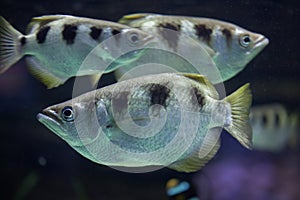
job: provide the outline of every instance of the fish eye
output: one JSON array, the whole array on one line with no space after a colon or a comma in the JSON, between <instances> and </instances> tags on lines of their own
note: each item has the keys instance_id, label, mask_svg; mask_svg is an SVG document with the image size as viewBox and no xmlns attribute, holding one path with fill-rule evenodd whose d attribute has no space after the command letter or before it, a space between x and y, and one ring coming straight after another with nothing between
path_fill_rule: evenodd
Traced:
<instances>
[{"instance_id":1,"label":"fish eye","mask_svg":"<svg viewBox=\"0 0 300 200\"><path fill-rule=\"evenodd\" d=\"M139 34L135 32L130 32L128 38L131 43L135 44L139 42Z\"/></svg>"},{"instance_id":2,"label":"fish eye","mask_svg":"<svg viewBox=\"0 0 300 200\"><path fill-rule=\"evenodd\" d=\"M251 41L251 39L249 35L243 35L240 39L240 44L241 46L246 48L247 47L250 45Z\"/></svg>"},{"instance_id":3,"label":"fish eye","mask_svg":"<svg viewBox=\"0 0 300 200\"><path fill-rule=\"evenodd\" d=\"M64 107L61 113L61 115L62 119L68 122L70 122L74 120L74 114L73 110L71 106L67 106L65 107Z\"/></svg>"}]
</instances>

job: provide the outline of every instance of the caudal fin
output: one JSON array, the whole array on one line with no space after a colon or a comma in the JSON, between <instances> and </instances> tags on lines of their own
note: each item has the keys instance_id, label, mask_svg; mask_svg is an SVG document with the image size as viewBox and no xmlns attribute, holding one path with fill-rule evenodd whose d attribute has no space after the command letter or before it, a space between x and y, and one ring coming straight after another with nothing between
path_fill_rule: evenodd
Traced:
<instances>
[{"instance_id":1,"label":"caudal fin","mask_svg":"<svg viewBox=\"0 0 300 200\"><path fill-rule=\"evenodd\" d=\"M15 29L1 16L0 17L0 74L4 72L15 63L20 59L22 58L21 47L21 46L22 41L24 45L25 41L25 36L23 40L22 38L22 34Z\"/></svg>"},{"instance_id":2,"label":"caudal fin","mask_svg":"<svg viewBox=\"0 0 300 200\"><path fill-rule=\"evenodd\" d=\"M250 108L252 101L252 96L251 91L249 87L249 83L247 83L236 91L224 99L226 102L230 103L231 107L231 116L232 122L230 126L228 126L224 127L226 131L227 131L235 138L245 147L249 149L253 148L252 147L252 128L249 120Z\"/></svg>"}]
</instances>

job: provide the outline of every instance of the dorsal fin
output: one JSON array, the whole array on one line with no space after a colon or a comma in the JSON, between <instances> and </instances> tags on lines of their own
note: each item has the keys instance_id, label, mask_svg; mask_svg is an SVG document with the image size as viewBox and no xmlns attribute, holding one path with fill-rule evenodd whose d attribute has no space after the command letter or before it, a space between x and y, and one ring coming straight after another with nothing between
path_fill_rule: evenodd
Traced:
<instances>
[{"instance_id":1,"label":"dorsal fin","mask_svg":"<svg viewBox=\"0 0 300 200\"><path fill-rule=\"evenodd\" d=\"M195 81L200 83L207 84L207 82L209 82L207 78L207 77L204 76L204 75L192 73L179 73L182 75L190 79L195 80Z\"/></svg>"},{"instance_id":2,"label":"dorsal fin","mask_svg":"<svg viewBox=\"0 0 300 200\"><path fill-rule=\"evenodd\" d=\"M27 33L31 33L35 31L37 29L53 21L55 21L69 16L67 15L43 15L45 16L36 17L32 18L31 21L27 27Z\"/></svg>"},{"instance_id":3,"label":"dorsal fin","mask_svg":"<svg viewBox=\"0 0 300 200\"><path fill-rule=\"evenodd\" d=\"M69 17L71 16L69 15L61 15L57 14L59 15L45 15L38 17L33 17L31 21L32 22L41 22L46 21L50 22L48 21L53 21L64 18Z\"/></svg>"},{"instance_id":4,"label":"dorsal fin","mask_svg":"<svg viewBox=\"0 0 300 200\"><path fill-rule=\"evenodd\" d=\"M219 96L219 95L216 90L212 83L210 82L206 76L200 74L190 73L179 73L179 74L184 76L197 82L205 86L206 86L210 93L210 96L214 98L218 98Z\"/></svg>"},{"instance_id":5,"label":"dorsal fin","mask_svg":"<svg viewBox=\"0 0 300 200\"><path fill-rule=\"evenodd\" d=\"M124 24L129 25L130 23L131 22L135 20L143 19L144 18L151 15L155 15L156 14L148 13L133 13L135 14L124 15L121 19L120 18L118 22Z\"/></svg>"},{"instance_id":6,"label":"dorsal fin","mask_svg":"<svg viewBox=\"0 0 300 200\"><path fill-rule=\"evenodd\" d=\"M147 16L152 14L149 13L136 13L132 14L125 15L120 19L130 20L134 20L146 17Z\"/></svg>"}]
</instances>

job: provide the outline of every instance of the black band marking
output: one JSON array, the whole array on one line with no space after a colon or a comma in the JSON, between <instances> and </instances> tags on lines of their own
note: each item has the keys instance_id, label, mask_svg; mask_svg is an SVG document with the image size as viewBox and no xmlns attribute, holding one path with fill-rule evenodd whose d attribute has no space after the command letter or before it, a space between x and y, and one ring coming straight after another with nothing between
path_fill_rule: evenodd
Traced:
<instances>
[{"instance_id":1,"label":"black band marking","mask_svg":"<svg viewBox=\"0 0 300 200\"><path fill-rule=\"evenodd\" d=\"M100 28L94 27L94 26L89 29L91 29L90 36L95 40L97 40L100 36L102 32L102 29Z\"/></svg>"},{"instance_id":2,"label":"black band marking","mask_svg":"<svg viewBox=\"0 0 300 200\"><path fill-rule=\"evenodd\" d=\"M180 27L180 25L175 25L169 23L163 24L157 25L162 28L161 30L161 34L166 41L168 42L169 46L175 50L176 50L178 44L178 40L180 32L179 33ZM169 29L171 30L166 30Z\"/></svg>"},{"instance_id":3,"label":"black band marking","mask_svg":"<svg viewBox=\"0 0 300 200\"><path fill-rule=\"evenodd\" d=\"M228 47L231 43L232 37L231 31L225 28L225 29L222 30L223 35L225 36Z\"/></svg>"},{"instance_id":4,"label":"black band marking","mask_svg":"<svg viewBox=\"0 0 300 200\"><path fill-rule=\"evenodd\" d=\"M50 26L45 26L41 28L38 32L36 36L36 39L39 44L40 42L40 44L45 42L46 38L47 35L50 29Z\"/></svg>"},{"instance_id":5,"label":"black band marking","mask_svg":"<svg viewBox=\"0 0 300 200\"><path fill-rule=\"evenodd\" d=\"M198 103L198 104L200 107L201 110L205 104L205 99L202 93L195 87L194 86L191 90L192 102L194 103Z\"/></svg>"},{"instance_id":6,"label":"black band marking","mask_svg":"<svg viewBox=\"0 0 300 200\"><path fill-rule=\"evenodd\" d=\"M65 40L67 44L73 44L77 33L76 34L77 28L77 26L73 25L66 25L65 24L64 29L62 32L63 39Z\"/></svg>"},{"instance_id":7,"label":"black band marking","mask_svg":"<svg viewBox=\"0 0 300 200\"><path fill-rule=\"evenodd\" d=\"M206 26L201 24L199 25L195 25L194 28L196 31L196 36L197 34L198 38L201 38L208 43L210 42L211 38L212 30L210 28L206 28Z\"/></svg>"},{"instance_id":8,"label":"black band marking","mask_svg":"<svg viewBox=\"0 0 300 200\"><path fill-rule=\"evenodd\" d=\"M20 40L21 46L24 46L26 43L26 38L23 36Z\"/></svg>"},{"instance_id":9,"label":"black band marking","mask_svg":"<svg viewBox=\"0 0 300 200\"><path fill-rule=\"evenodd\" d=\"M152 84L149 89L151 100L151 105L158 104L163 106L166 107L166 101L169 96L170 92L170 89L163 85L157 84Z\"/></svg>"}]
</instances>

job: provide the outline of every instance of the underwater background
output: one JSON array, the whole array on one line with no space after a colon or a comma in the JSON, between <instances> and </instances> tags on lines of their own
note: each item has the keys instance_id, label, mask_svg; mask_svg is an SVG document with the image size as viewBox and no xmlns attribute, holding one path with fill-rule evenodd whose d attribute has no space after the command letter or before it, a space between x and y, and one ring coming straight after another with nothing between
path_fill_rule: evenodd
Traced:
<instances>
[{"instance_id":1,"label":"underwater background","mask_svg":"<svg viewBox=\"0 0 300 200\"><path fill-rule=\"evenodd\" d=\"M295 200L300 199L300 174L299 137L293 140L293 145L288 145L283 149L277 152L271 152L254 150L250 151L245 149L227 133L222 134L222 145L216 157L197 173L185 174L166 169L144 174L132 174L118 171L105 166L95 164L84 158L76 152L66 143L46 128L36 120L36 114L46 107L72 98L73 79L68 81L65 85L50 91L28 73L24 59L0 76L0 118L1 136L0 155L1 159L0 168L1 182L0 199L7 200L37 200L41 199L84 200L106 199L111 200L119 199L126 200L161 200L168 199L165 190L166 181L174 177L189 181L195 186L200 200L217 200L232 199L255 200ZM247 66L242 72L230 80L224 83L228 94L235 90L246 82L250 82L253 93L253 105L269 104L275 102L283 104L289 111L299 113L300 91L300 42L299 38L300 26L300 6L298 1L245 0L241 1L202 0L142 1L125 0L121 1L95 0L64 0L58 1L46 0L42 1L32 0L21 1L15 0L0 0L0 15L4 17L19 30L24 33L27 25L32 17L50 14L64 14L116 21L126 14L138 12L149 12L213 18L231 22L252 31L264 34L270 40L270 44L255 58ZM112 73L102 77L101 86L116 82ZM300 132L297 128L298 136Z\"/></svg>"}]
</instances>

